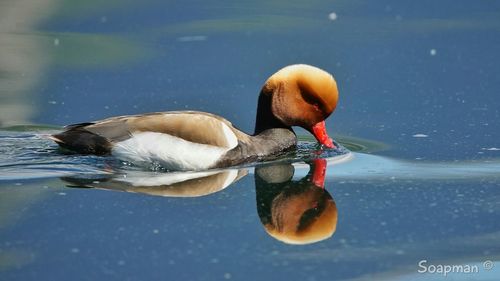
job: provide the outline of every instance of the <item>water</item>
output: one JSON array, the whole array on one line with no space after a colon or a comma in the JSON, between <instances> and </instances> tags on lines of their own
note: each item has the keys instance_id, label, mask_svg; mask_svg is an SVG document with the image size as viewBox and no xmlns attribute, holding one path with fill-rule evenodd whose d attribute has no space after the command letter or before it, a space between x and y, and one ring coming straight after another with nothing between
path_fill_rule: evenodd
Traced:
<instances>
[{"instance_id":1,"label":"water","mask_svg":"<svg viewBox=\"0 0 500 281\"><path fill-rule=\"evenodd\" d=\"M422 1L415 3L408 1L319 1L189 2L169 3L162 1L82 1L25 0L0 3L0 243L0 275L2 280L358 280L497 280L500 275L500 151L499 79L500 5L492 1ZM253 129L257 94L267 77L282 66L294 63L309 63L333 72L340 88L340 105L326 124L331 135L349 151L324 151L315 145L305 131L298 130L301 140L299 150L265 165L251 165L201 173L171 173L155 167L151 170L138 168L112 158L62 154L44 135L58 131L61 125L126 114L187 109L207 111L224 116L247 133ZM478 273L420 274L418 263L423 260L432 265L478 265ZM324 190L320 176L323 159L327 163ZM483 262L492 261L495 266L487 271Z\"/></svg>"}]
</instances>

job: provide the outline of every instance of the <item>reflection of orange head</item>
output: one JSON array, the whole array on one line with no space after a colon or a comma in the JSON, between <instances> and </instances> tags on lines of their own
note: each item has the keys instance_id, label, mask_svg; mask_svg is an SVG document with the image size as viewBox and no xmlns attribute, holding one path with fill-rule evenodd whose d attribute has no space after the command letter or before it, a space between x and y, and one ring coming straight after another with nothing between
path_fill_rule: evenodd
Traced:
<instances>
[{"instance_id":1,"label":"reflection of orange head","mask_svg":"<svg viewBox=\"0 0 500 281\"><path fill-rule=\"evenodd\" d=\"M332 236L336 229L337 219L337 211L336 204L326 190L312 186L302 192L289 195L282 193L275 197L271 204L271 218L269 222L264 225L267 232L276 239L289 244L308 244L320 241L328 238Z\"/></svg>"}]
</instances>

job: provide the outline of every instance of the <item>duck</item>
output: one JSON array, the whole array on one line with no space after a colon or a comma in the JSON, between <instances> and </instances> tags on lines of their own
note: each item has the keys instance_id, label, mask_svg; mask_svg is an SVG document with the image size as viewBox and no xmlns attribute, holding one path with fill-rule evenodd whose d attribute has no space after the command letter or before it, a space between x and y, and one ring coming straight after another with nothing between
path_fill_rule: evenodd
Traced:
<instances>
[{"instance_id":1,"label":"duck","mask_svg":"<svg viewBox=\"0 0 500 281\"><path fill-rule=\"evenodd\" d=\"M261 89L258 99L254 134L247 134L237 128L224 118L210 113L197 111L175 111L157 112L135 115L118 116L96 121L67 125L62 132L48 136L63 149L80 154L90 154L103 156L110 155L120 160L140 166L157 164L168 170L175 171L200 171L227 167L265 160L295 148L297 144L297 138L292 126L299 126L311 133L322 146L333 149L337 147L326 132L325 120L335 110L338 100L338 88L334 77L326 71L314 66L303 64L296 64L281 68L267 79Z\"/></svg>"}]
</instances>

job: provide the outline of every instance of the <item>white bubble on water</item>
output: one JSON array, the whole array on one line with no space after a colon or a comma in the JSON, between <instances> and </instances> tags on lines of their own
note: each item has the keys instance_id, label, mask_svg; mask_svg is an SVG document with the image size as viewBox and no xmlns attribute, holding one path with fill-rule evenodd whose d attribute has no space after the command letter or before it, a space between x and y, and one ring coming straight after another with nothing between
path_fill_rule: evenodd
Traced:
<instances>
[{"instance_id":1,"label":"white bubble on water","mask_svg":"<svg viewBox=\"0 0 500 281\"><path fill-rule=\"evenodd\" d=\"M182 42L190 42L203 41L207 40L208 37L204 35L194 35L192 36L185 36L179 37L178 36L177 41Z\"/></svg>"},{"instance_id":2,"label":"white bubble on water","mask_svg":"<svg viewBox=\"0 0 500 281\"><path fill-rule=\"evenodd\" d=\"M330 14L329 12L328 18L332 21L338 20L337 19L338 17L336 13L335 12L331 12Z\"/></svg>"},{"instance_id":3,"label":"white bubble on water","mask_svg":"<svg viewBox=\"0 0 500 281\"><path fill-rule=\"evenodd\" d=\"M428 137L428 135L420 133L416 134L414 134L413 137L418 138L424 138Z\"/></svg>"}]
</instances>

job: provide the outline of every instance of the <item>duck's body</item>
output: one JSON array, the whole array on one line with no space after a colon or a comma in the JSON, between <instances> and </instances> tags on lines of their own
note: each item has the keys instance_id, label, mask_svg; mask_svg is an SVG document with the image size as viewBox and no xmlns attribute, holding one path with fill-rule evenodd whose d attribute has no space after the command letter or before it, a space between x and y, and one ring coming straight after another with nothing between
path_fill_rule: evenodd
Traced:
<instances>
[{"instance_id":1,"label":"duck's body","mask_svg":"<svg viewBox=\"0 0 500 281\"><path fill-rule=\"evenodd\" d=\"M291 127L295 125L301 126L312 132L321 143L329 147L333 147L331 139L327 136L323 120L334 110L337 100L337 91L335 82L331 75L319 69L304 65L288 66L275 74L265 83L259 98L255 134L249 135L237 129L226 119L209 113L192 111L178 111L151 113L140 115L113 117L99 121L70 125L61 133L51 136L61 147L84 154L109 155L140 165L158 163L168 169L175 170L203 170L212 168L225 167L262 159L293 148L296 144L296 137ZM309 70L305 78L300 75Z\"/></svg>"},{"instance_id":2,"label":"duck's body","mask_svg":"<svg viewBox=\"0 0 500 281\"><path fill-rule=\"evenodd\" d=\"M291 129L276 128L266 130L255 136L248 135L233 127L231 123L225 119L209 113L192 111L173 111L167 112L150 113L144 115L124 116L114 117L95 122L78 124L68 126L65 131L52 137L61 147L86 154L111 155L123 160L142 165L156 162L170 170L203 170L218 167L225 167L259 159L294 147L296 143L295 135Z\"/></svg>"}]
</instances>

